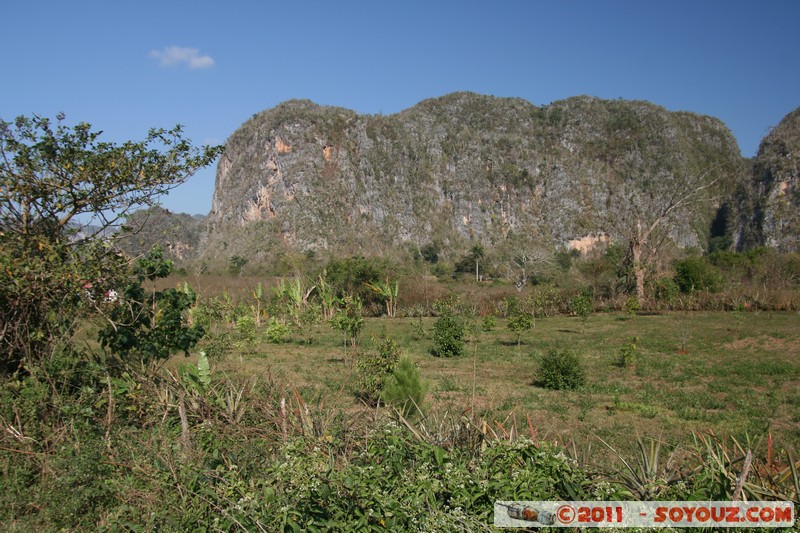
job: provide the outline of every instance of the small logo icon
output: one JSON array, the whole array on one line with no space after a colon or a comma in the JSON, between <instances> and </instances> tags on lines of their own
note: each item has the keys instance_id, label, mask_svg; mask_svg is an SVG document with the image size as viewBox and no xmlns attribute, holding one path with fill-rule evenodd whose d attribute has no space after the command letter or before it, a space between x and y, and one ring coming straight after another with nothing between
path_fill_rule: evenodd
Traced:
<instances>
[{"instance_id":1,"label":"small logo icon","mask_svg":"<svg viewBox=\"0 0 800 533\"><path fill-rule=\"evenodd\" d=\"M570 505L563 505L558 508L556 512L556 516L561 524L570 524L575 520L576 514L574 507Z\"/></svg>"},{"instance_id":2,"label":"small logo icon","mask_svg":"<svg viewBox=\"0 0 800 533\"><path fill-rule=\"evenodd\" d=\"M506 508L508 516L513 519L529 522L536 522L543 525L551 525L555 524L555 518L552 513L545 511L541 511L530 506L514 505L507 505L500 503L497 504Z\"/></svg>"}]
</instances>

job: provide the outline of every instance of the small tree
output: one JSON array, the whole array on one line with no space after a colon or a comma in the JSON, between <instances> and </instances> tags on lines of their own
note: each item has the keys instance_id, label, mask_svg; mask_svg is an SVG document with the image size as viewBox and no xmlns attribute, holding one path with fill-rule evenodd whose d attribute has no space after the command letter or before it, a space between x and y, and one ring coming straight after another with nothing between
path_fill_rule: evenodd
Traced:
<instances>
[{"instance_id":1,"label":"small tree","mask_svg":"<svg viewBox=\"0 0 800 533\"><path fill-rule=\"evenodd\" d=\"M583 289L581 293L574 297L571 302L571 306L574 313L581 318L584 332L585 330L586 324L593 310L594 304L592 294L588 289Z\"/></svg>"},{"instance_id":2,"label":"small tree","mask_svg":"<svg viewBox=\"0 0 800 533\"><path fill-rule=\"evenodd\" d=\"M551 263L546 257L546 253L541 250L534 250L528 251L524 250L515 253L513 259L502 265L507 280L513 283L518 292L521 292L529 282L531 275L534 274L545 265L551 265Z\"/></svg>"},{"instance_id":3,"label":"small tree","mask_svg":"<svg viewBox=\"0 0 800 533\"><path fill-rule=\"evenodd\" d=\"M380 397L386 404L395 406L404 417L411 417L423 411L423 403L429 387L429 383L421 378L419 368L409 357L403 357L395 367L385 383Z\"/></svg>"},{"instance_id":4,"label":"small tree","mask_svg":"<svg viewBox=\"0 0 800 533\"><path fill-rule=\"evenodd\" d=\"M338 299L333 288L328 281L327 276L327 270L323 270L318 277L317 290L320 302L320 306L323 320L330 320L334 316Z\"/></svg>"},{"instance_id":5,"label":"small tree","mask_svg":"<svg viewBox=\"0 0 800 533\"><path fill-rule=\"evenodd\" d=\"M400 359L401 350L399 346L393 339L386 337L372 340L376 342L376 351L357 355L355 383L353 387L356 396L369 404L374 404L379 400L385 384L397 366Z\"/></svg>"},{"instance_id":6,"label":"small tree","mask_svg":"<svg viewBox=\"0 0 800 533\"><path fill-rule=\"evenodd\" d=\"M626 214L624 222L628 225L621 232L627 236L629 247L629 258L635 282L635 293L640 305L644 305L644 297L645 279L648 266L665 242L665 238L655 239L656 232L671 219L679 214L687 214L692 204L709 203L713 200L713 192L720 176L711 177L719 172L720 167L716 166L694 175L672 176L670 180L663 176L648 181L660 184L664 190L652 191L646 196L633 194L624 190L620 192L619 204L625 206Z\"/></svg>"},{"instance_id":7,"label":"small tree","mask_svg":"<svg viewBox=\"0 0 800 533\"><path fill-rule=\"evenodd\" d=\"M518 298L514 297L509 299L507 303L508 323L508 329L512 331L515 335L518 348L521 346L521 336L532 328L533 324L532 315L524 309L520 303Z\"/></svg>"},{"instance_id":8,"label":"small tree","mask_svg":"<svg viewBox=\"0 0 800 533\"><path fill-rule=\"evenodd\" d=\"M455 266L456 272L474 272L476 281L480 281L480 264L485 255L485 249L479 244L471 246L469 253L461 258Z\"/></svg>"},{"instance_id":9,"label":"small tree","mask_svg":"<svg viewBox=\"0 0 800 533\"><path fill-rule=\"evenodd\" d=\"M348 342L355 349L357 338L363 328L364 324L362 313L363 305L359 299L346 296L343 300L343 307L339 309L330 322L331 327L341 332L344 340L344 353L346 359Z\"/></svg>"},{"instance_id":10,"label":"small tree","mask_svg":"<svg viewBox=\"0 0 800 533\"><path fill-rule=\"evenodd\" d=\"M231 275L241 276L243 271L244 266L248 263L248 259L237 255L232 255L234 256L229 257L229 263L228 270Z\"/></svg>"},{"instance_id":11,"label":"small tree","mask_svg":"<svg viewBox=\"0 0 800 533\"><path fill-rule=\"evenodd\" d=\"M260 281L251 292L251 296L253 297L255 303L250 306L255 320L256 326L261 326L261 321L265 313L264 308L264 292L262 283Z\"/></svg>"},{"instance_id":12,"label":"small tree","mask_svg":"<svg viewBox=\"0 0 800 533\"><path fill-rule=\"evenodd\" d=\"M23 368L32 371L51 355L56 346L68 344L82 318L101 310L106 294L125 285L130 273L127 261L115 251L114 241L126 235L112 233L135 208L154 206L159 197L184 182L197 170L211 163L222 148L195 148L183 138L181 128L151 130L142 142L129 141L119 145L99 140L100 134L84 122L69 128L60 114L55 122L37 116L17 118L13 123L0 121L0 367L8 373Z\"/></svg>"},{"instance_id":13,"label":"small tree","mask_svg":"<svg viewBox=\"0 0 800 533\"><path fill-rule=\"evenodd\" d=\"M434 345L431 351L434 356L441 357L452 357L461 356L464 351L464 341L465 329L462 321L449 306L443 306L440 311L440 316L434 323L432 327L432 338Z\"/></svg>"}]
</instances>

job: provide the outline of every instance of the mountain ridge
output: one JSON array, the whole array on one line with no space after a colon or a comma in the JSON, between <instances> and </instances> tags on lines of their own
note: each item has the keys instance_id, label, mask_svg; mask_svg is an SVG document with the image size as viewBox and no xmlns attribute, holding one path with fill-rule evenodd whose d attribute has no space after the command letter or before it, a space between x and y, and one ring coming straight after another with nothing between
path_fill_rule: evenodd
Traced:
<instances>
[{"instance_id":1,"label":"mountain ridge","mask_svg":"<svg viewBox=\"0 0 800 533\"><path fill-rule=\"evenodd\" d=\"M420 246L435 238L448 247L462 248L473 241L492 247L515 233L556 246L593 233L618 233L618 218L595 212L613 205L614 181L627 182L634 171L660 181L677 172L700 172L703 165L726 165L732 169L727 181L740 181L743 161L731 132L716 118L666 110L645 101L610 101L586 96L574 97L538 107L520 98L500 98L461 92L425 100L394 115L360 115L350 110L294 99L255 115L231 136L219 164L213 206L209 218L210 241L234 228L260 224L286 244L301 250L380 250L384 242ZM703 236L687 227L672 232L683 246L702 246ZM243 248L238 255L259 255L259 251Z\"/></svg>"},{"instance_id":2,"label":"mountain ridge","mask_svg":"<svg viewBox=\"0 0 800 533\"><path fill-rule=\"evenodd\" d=\"M523 99L459 92L425 100L392 115L363 115L345 108L319 105L309 100L290 100L255 114L232 134L219 161L212 208L198 256L217 266L233 255L263 261L276 251L339 254L408 254L433 241L456 255L473 244L497 248L513 241L517 246L539 246L551 250L599 239L623 241L635 220L647 220L673 192L693 180L709 193L707 199L680 210L664 224L664 237L677 247L706 249L721 242L738 249L775 240L781 226L770 222L768 165L746 160L728 127L715 117L683 111L671 111L644 100L607 100L582 94L539 107ZM762 169L761 178L754 178L755 167Z\"/></svg>"}]
</instances>

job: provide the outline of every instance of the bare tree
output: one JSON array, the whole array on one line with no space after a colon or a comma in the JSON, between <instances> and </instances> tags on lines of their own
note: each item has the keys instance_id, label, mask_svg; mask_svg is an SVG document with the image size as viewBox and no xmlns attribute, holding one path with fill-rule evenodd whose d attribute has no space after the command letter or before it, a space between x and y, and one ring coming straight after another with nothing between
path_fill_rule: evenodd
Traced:
<instances>
[{"instance_id":1,"label":"bare tree","mask_svg":"<svg viewBox=\"0 0 800 533\"><path fill-rule=\"evenodd\" d=\"M713 194L714 187L720 179L718 172L721 167L715 166L701 173L663 180L659 190L648 193L629 190L621 192L620 197L624 214L622 221L623 226L620 232L626 237L629 247L629 258L635 281L636 297L641 305L644 300L645 277L648 264L667 240L665 233L656 238L656 231L673 218L680 215L687 216L691 205L711 202L716 198Z\"/></svg>"},{"instance_id":2,"label":"bare tree","mask_svg":"<svg viewBox=\"0 0 800 533\"><path fill-rule=\"evenodd\" d=\"M543 266L552 264L547 253L542 250L534 249L536 250L529 250L517 251L511 260L502 263L501 267L505 273L504 276L507 280L513 283L519 293L521 292L527 284L531 275L541 270Z\"/></svg>"}]
</instances>

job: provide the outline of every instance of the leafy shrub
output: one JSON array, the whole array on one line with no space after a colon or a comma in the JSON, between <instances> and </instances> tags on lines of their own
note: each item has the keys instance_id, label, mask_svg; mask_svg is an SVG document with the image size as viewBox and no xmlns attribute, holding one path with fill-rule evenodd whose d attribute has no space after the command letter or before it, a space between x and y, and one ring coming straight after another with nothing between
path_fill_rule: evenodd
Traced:
<instances>
[{"instance_id":1,"label":"leafy shrub","mask_svg":"<svg viewBox=\"0 0 800 533\"><path fill-rule=\"evenodd\" d=\"M561 350L553 349L541 358L539 368L537 374L536 384L545 388L557 390L571 390L582 386L585 382L585 372L583 368L579 357L575 353L568 350Z\"/></svg>"},{"instance_id":2,"label":"leafy shrub","mask_svg":"<svg viewBox=\"0 0 800 533\"><path fill-rule=\"evenodd\" d=\"M110 366L121 368L132 363L146 364L166 359L176 352L182 350L188 357L189 350L195 346L206 331L201 324L188 325L186 317L197 296L186 284L182 290L170 289L147 292L143 285L147 281L151 281L168 276L172 269L172 262L164 259L161 249L154 248L149 254L139 260L133 268L134 278L123 289L121 297L123 304L115 305L107 315L109 322L98 334L101 345L105 350Z\"/></svg>"},{"instance_id":3,"label":"leafy shrub","mask_svg":"<svg viewBox=\"0 0 800 533\"><path fill-rule=\"evenodd\" d=\"M229 256L228 272L233 275L241 276L244 266L248 263L248 259L237 255Z\"/></svg>"},{"instance_id":4,"label":"leafy shrub","mask_svg":"<svg viewBox=\"0 0 800 533\"><path fill-rule=\"evenodd\" d=\"M441 249L439 242L433 242L427 244L420 248L419 252L422 259L426 262L432 264L436 264L439 260L439 256Z\"/></svg>"},{"instance_id":5,"label":"leafy shrub","mask_svg":"<svg viewBox=\"0 0 800 533\"><path fill-rule=\"evenodd\" d=\"M680 288L673 278L660 278L656 280L653 289L655 298L658 300L669 304L675 301L680 292Z\"/></svg>"},{"instance_id":6,"label":"leafy shrub","mask_svg":"<svg viewBox=\"0 0 800 533\"><path fill-rule=\"evenodd\" d=\"M378 295L371 290L367 285L378 283L384 278L388 268L386 261L376 258L367 258L359 256L349 258L331 260L324 269L327 276L327 280L338 298L343 298L347 295L358 299L368 306L379 301Z\"/></svg>"},{"instance_id":7,"label":"leafy shrub","mask_svg":"<svg viewBox=\"0 0 800 533\"><path fill-rule=\"evenodd\" d=\"M488 333L492 331L497 324L497 321L493 313L488 313L483 317L481 325L481 329L484 333Z\"/></svg>"},{"instance_id":8,"label":"leafy shrub","mask_svg":"<svg viewBox=\"0 0 800 533\"><path fill-rule=\"evenodd\" d=\"M521 336L532 328L533 322L531 314L524 309L523 308L516 297L511 297L507 303L507 312L509 317L507 326L514 334L516 338L516 342L518 346L521 344Z\"/></svg>"},{"instance_id":9,"label":"leafy shrub","mask_svg":"<svg viewBox=\"0 0 800 533\"><path fill-rule=\"evenodd\" d=\"M363 305L360 299L347 296L343 300L344 306L338 310L330 322L331 327L341 332L344 338L345 347L349 339L351 346L355 347L358 336L364 326L364 320L362 315Z\"/></svg>"},{"instance_id":10,"label":"leafy shrub","mask_svg":"<svg viewBox=\"0 0 800 533\"><path fill-rule=\"evenodd\" d=\"M210 330L215 323L222 321L226 316L226 302L214 297L209 298L204 298L188 311L193 324L201 325L205 330Z\"/></svg>"},{"instance_id":11,"label":"leafy shrub","mask_svg":"<svg viewBox=\"0 0 800 533\"><path fill-rule=\"evenodd\" d=\"M584 324L584 326L593 310L594 304L593 298L591 293L588 289L584 289L583 291L572 299L571 304L572 311L578 316L579 316Z\"/></svg>"},{"instance_id":12,"label":"leafy shrub","mask_svg":"<svg viewBox=\"0 0 800 533\"><path fill-rule=\"evenodd\" d=\"M434 323L432 327L432 338L434 345L430 353L437 357L454 357L461 356L464 351L464 341L465 329L462 321L450 308L442 310L442 314Z\"/></svg>"},{"instance_id":13,"label":"leafy shrub","mask_svg":"<svg viewBox=\"0 0 800 533\"><path fill-rule=\"evenodd\" d=\"M378 340L376 352L363 353L358 355L356 361L356 375L354 389L356 396L369 403L374 403L379 399L385 383L397 366L400 359L400 347L393 339L385 337Z\"/></svg>"},{"instance_id":14,"label":"leafy shrub","mask_svg":"<svg viewBox=\"0 0 800 533\"><path fill-rule=\"evenodd\" d=\"M425 397L429 388L429 383L421 379L419 370L415 363L408 357L403 357L399 362L389 378L384 385L380 398L388 405L392 405L399 409L405 417L409 417L421 411Z\"/></svg>"},{"instance_id":15,"label":"leafy shrub","mask_svg":"<svg viewBox=\"0 0 800 533\"><path fill-rule=\"evenodd\" d=\"M226 333L215 334L206 336L204 349L210 359L215 360L221 359L231 347L233 342L230 334L225 332Z\"/></svg>"},{"instance_id":16,"label":"leafy shrub","mask_svg":"<svg viewBox=\"0 0 800 533\"><path fill-rule=\"evenodd\" d=\"M420 340L427 339L429 335L428 331L426 330L421 316L417 316L416 320L411 323L412 337L415 340Z\"/></svg>"},{"instance_id":17,"label":"leafy shrub","mask_svg":"<svg viewBox=\"0 0 800 533\"><path fill-rule=\"evenodd\" d=\"M674 280L682 292L689 293L698 290L706 290L714 292L720 289L722 284L722 277L718 269L711 264L705 257L689 257L675 262L675 275Z\"/></svg>"},{"instance_id":18,"label":"leafy shrub","mask_svg":"<svg viewBox=\"0 0 800 533\"><path fill-rule=\"evenodd\" d=\"M51 460L49 467L54 471L54 475L43 485L47 505L45 511L51 525L58 529L92 528L96 523L98 511L113 501L114 495L107 481L113 471L105 459L103 443L97 439L86 439L79 447L68 444L62 446Z\"/></svg>"},{"instance_id":19,"label":"leafy shrub","mask_svg":"<svg viewBox=\"0 0 800 533\"><path fill-rule=\"evenodd\" d=\"M542 317L555 315L561 312L563 297L559 289L551 285L543 284L532 287L530 291L530 295L527 300L534 316Z\"/></svg>"},{"instance_id":20,"label":"leafy shrub","mask_svg":"<svg viewBox=\"0 0 800 533\"><path fill-rule=\"evenodd\" d=\"M620 349L616 363L617 366L624 368L632 366L636 361L638 359L639 353L637 344L639 339L635 336L628 339L628 340Z\"/></svg>"},{"instance_id":21,"label":"leafy shrub","mask_svg":"<svg viewBox=\"0 0 800 533\"><path fill-rule=\"evenodd\" d=\"M632 317L635 317L640 310L641 305L639 301L635 296L630 296L626 301L624 305L624 311Z\"/></svg>"},{"instance_id":22,"label":"leafy shrub","mask_svg":"<svg viewBox=\"0 0 800 533\"><path fill-rule=\"evenodd\" d=\"M237 317L235 329L237 349L250 351L254 349L256 342L256 330L255 317L248 315Z\"/></svg>"},{"instance_id":23,"label":"leafy shrub","mask_svg":"<svg viewBox=\"0 0 800 533\"><path fill-rule=\"evenodd\" d=\"M267 329L266 327L265 335L268 341L269 342L275 344L285 343L289 341L291 330L289 326L273 317L271 317Z\"/></svg>"}]
</instances>

